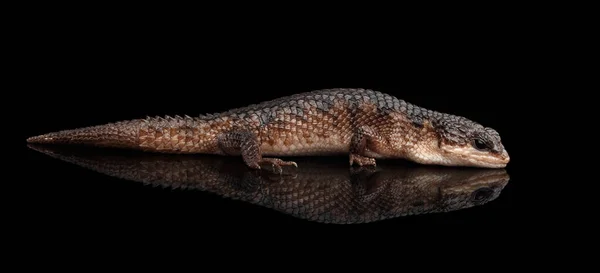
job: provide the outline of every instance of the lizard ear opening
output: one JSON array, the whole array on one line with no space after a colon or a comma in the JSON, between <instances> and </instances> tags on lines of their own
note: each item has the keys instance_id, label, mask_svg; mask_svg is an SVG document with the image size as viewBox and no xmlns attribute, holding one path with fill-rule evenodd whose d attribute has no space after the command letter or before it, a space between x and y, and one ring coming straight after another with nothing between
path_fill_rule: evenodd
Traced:
<instances>
[{"instance_id":1,"label":"lizard ear opening","mask_svg":"<svg viewBox=\"0 0 600 273\"><path fill-rule=\"evenodd\" d=\"M427 120L424 124L424 128L433 132L435 136L437 143L438 148L442 149L442 148L448 144L444 142L446 132L439 125L434 122Z\"/></svg>"}]
</instances>

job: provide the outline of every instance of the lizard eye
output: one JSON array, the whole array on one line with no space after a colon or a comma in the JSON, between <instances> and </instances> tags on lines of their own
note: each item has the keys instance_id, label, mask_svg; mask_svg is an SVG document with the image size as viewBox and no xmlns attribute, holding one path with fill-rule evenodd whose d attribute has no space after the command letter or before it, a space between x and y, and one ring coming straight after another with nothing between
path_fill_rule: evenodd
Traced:
<instances>
[{"instance_id":1,"label":"lizard eye","mask_svg":"<svg viewBox=\"0 0 600 273\"><path fill-rule=\"evenodd\" d=\"M482 202L488 199L494 194L494 190L488 187L486 187L478 189L472 193L471 197L473 202L478 203Z\"/></svg>"},{"instance_id":2,"label":"lizard eye","mask_svg":"<svg viewBox=\"0 0 600 273\"><path fill-rule=\"evenodd\" d=\"M472 142L473 147L477 149L477 150L486 151L490 150L490 148L486 142L479 138L474 138Z\"/></svg>"}]
</instances>

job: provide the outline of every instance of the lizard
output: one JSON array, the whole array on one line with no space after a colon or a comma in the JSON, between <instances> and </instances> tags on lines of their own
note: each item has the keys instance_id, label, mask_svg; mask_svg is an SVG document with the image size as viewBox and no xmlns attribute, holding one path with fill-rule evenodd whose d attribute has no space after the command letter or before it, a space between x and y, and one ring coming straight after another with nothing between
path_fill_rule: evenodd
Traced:
<instances>
[{"instance_id":1,"label":"lizard","mask_svg":"<svg viewBox=\"0 0 600 273\"><path fill-rule=\"evenodd\" d=\"M293 161L284 161L279 157L309 156L348 155L350 165L375 166L378 159L403 159L421 164L449 166L464 166L486 168L505 168L510 158L497 131L464 117L423 108L380 91L361 88L332 88L309 91L211 114L194 116L158 116L119 121L105 124L58 131L27 138L27 143L79 144L103 147L113 147L174 154L208 154L230 156L240 156L247 166L254 169L261 169L261 165L270 164L275 171L282 172L281 166L299 166Z\"/></svg>"},{"instance_id":2,"label":"lizard","mask_svg":"<svg viewBox=\"0 0 600 273\"><path fill-rule=\"evenodd\" d=\"M73 149L69 147L55 147L28 145L33 149L49 156L111 177L140 183L153 187L177 190L198 191L267 208L299 219L328 224L355 224L375 222L401 217L452 212L486 204L498 198L511 178L505 169L458 168L445 168L389 162L383 162L376 168L362 167L347 169L345 163L317 158L299 158L298 162L304 167L282 175L250 169L242 162L236 161L232 162L222 157L213 155L167 155L155 153L150 154L136 151L125 153L119 150L101 151L94 149Z\"/></svg>"}]
</instances>

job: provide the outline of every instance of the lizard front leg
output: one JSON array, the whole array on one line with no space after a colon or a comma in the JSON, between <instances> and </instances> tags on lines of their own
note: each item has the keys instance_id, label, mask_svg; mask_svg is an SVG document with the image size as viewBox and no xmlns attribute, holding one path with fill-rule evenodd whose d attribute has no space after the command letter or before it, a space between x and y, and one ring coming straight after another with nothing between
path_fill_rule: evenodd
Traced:
<instances>
[{"instance_id":1,"label":"lizard front leg","mask_svg":"<svg viewBox=\"0 0 600 273\"><path fill-rule=\"evenodd\" d=\"M296 163L292 161L286 161L276 158L263 158L260 149L260 144L256 135L248 131L233 131L218 135L218 145L222 152L229 155L241 155L244 162L248 167L255 169L261 169L260 164L265 163L270 163L275 171L281 174L282 170L281 166L290 166L292 165L297 167Z\"/></svg>"},{"instance_id":2,"label":"lizard front leg","mask_svg":"<svg viewBox=\"0 0 600 273\"><path fill-rule=\"evenodd\" d=\"M375 158L365 156L365 152L367 148L372 151L377 151L383 145L385 145L386 141L376 130L369 126L361 126L356 129L351 139L350 148L350 164L351 166L355 163L361 166L375 166L376 162Z\"/></svg>"}]
</instances>

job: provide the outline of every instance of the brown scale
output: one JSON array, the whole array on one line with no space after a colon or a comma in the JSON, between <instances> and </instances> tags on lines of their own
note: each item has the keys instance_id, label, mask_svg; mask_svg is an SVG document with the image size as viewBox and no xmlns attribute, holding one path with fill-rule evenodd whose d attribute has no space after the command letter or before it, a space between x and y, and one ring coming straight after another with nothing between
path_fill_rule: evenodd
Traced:
<instances>
[{"instance_id":1,"label":"brown scale","mask_svg":"<svg viewBox=\"0 0 600 273\"><path fill-rule=\"evenodd\" d=\"M406 156L407 149L416 145L424 139L434 137L431 133L432 122L442 129L439 134L451 141L463 141L465 129L476 128L468 120L423 109L391 96L377 91L361 89L327 89L293 95L216 114L194 117L183 117L149 118L52 133L30 138L28 142L47 143L80 143L89 145L110 146L168 153L197 153L240 156L249 167L259 169L263 163L271 165L281 173L281 166L297 164L272 157L287 156L349 154L350 164L375 165L375 158L401 158Z\"/></svg>"},{"instance_id":2,"label":"brown scale","mask_svg":"<svg viewBox=\"0 0 600 273\"><path fill-rule=\"evenodd\" d=\"M74 133L62 134L62 138L68 137L73 142L79 141L87 144L108 146L117 144L121 147L133 148L164 153L199 153L229 155L241 155L249 167L258 168L264 163L270 164L280 173L283 165L297 165L290 161L285 161L275 158L263 158L262 155L277 156L322 155L350 153L351 141L361 126L375 126L383 132L390 132L385 126L393 121L393 117L381 107L399 106L398 100L385 94L368 90L334 89L295 95L214 115L204 116L198 118L184 117L160 117L129 121L127 127L108 125L78 129L78 131L98 137L84 140L83 135ZM361 165L375 164L374 160L361 156L366 145L359 145L360 150L352 151L357 155L350 158L352 162ZM99 128L116 130L116 134L112 134L112 138L107 138L107 134L99 135ZM372 143L373 152L385 152L382 145ZM372 134L366 138L376 138L380 142L382 138ZM132 137L132 132L137 133L137 140ZM128 139L122 138L126 130Z\"/></svg>"}]
</instances>

